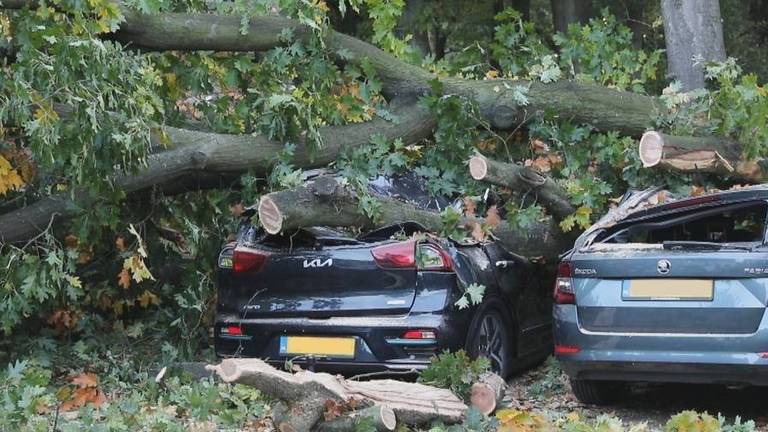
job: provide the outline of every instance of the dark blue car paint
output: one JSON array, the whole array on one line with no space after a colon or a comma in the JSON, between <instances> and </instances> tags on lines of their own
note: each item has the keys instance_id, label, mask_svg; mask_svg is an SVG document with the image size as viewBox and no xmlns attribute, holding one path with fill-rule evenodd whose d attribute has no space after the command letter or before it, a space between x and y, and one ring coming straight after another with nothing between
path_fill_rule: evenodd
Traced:
<instances>
[{"instance_id":1,"label":"dark blue car paint","mask_svg":"<svg viewBox=\"0 0 768 432\"><path fill-rule=\"evenodd\" d=\"M454 351L466 347L470 325L476 313L489 303L502 305L516 330L514 351L519 354L519 367L534 360L551 349L550 287L541 285L537 268L493 244L464 246L441 240L441 245L449 254L453 262L453 272L419 271L412 269L389 270L376 267L371 255L371 248L393 242L387 240L380 242L287 251L273 250L264 268L256 273L234 274L230 269L219 269L218 312L214 331L216 352L220 357L241 356L266 358L276 365L288 360L279 350L280 337L285 335L352 336L357 339L355 359L337 358L312 359L319 369L338 372L359 372L369 370L407 370L425 368L431 357L444 350ZM472 283L484 284L486 289L483 305L460 310L454 305L463 292L461 287ZM410 329L435 329L437 337L434 341L402 340L402 333ZM303 270L303 261L333 258L333 266ZM233 338L220 331L230 325L241 326L243 337ZM506 268L496 268L496 260L510 263ZM298 358L295 363L305 363L308 359Z\"/></svg>"}]
</instances>

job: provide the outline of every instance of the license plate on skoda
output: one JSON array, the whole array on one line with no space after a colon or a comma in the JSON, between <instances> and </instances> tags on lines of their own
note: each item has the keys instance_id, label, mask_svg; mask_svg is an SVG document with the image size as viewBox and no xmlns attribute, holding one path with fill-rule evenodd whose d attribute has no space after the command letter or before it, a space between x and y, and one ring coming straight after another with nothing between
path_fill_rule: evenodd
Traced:
<instances>
[{"instance_id":1,"label":"license plate on skoda","mask_svg":"<svg viewBox=\"0 0 768 432\"><path fill-rule=\"evenodd\" d=\"M623 294L624 300L668 300L709 301L713 300L714 288L714 281L709 279L657 279L636 279L625 281L625 287Z\"/></svg>"},{"instance_id":2,"label":"license plate on skoda","mask_svg":"<svg viewBox=\"0 0 768 432\"><path fill-rule=\"evenodd\" d=\"M354 358L356 345L356 337L326 337L304 336L281 336L279 350L280 355L287 356L306 356L310 355L318 357L341 358Z\"/></svg>"}]
</instances>

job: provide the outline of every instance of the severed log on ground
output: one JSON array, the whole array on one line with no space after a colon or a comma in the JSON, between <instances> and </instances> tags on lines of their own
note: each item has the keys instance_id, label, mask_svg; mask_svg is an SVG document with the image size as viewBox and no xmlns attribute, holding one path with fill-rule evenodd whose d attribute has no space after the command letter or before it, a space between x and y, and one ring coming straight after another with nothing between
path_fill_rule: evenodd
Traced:
<instances>
[{"instance_id":1,"label":"severed log on ground","mask_svg":"<svg viewBox=\"0 0 768 432\"><path fill-rule=\"evenodd\" d=\"M376 197L379 203L380 214L375 222L360 209L359 194L347 186L340 184L336 178L326 176L318 178L299 187L270 193L262 196L258 205L259 221L269 234L290 233L304 226L360 227L365 229L405 222L417 222L432 232L440 232L443 228L443 221L440 214L418 208L412 204L392 198ZM565 250L572 246L572 239L561 232L550 218L533 224L524 230L512 227L504 221L492 228L492 234L507 249L518 254L530 257L543 257L554 260ZM469 228L477 223L482 223L481 219L464 217L461 222Z\"/></svg>"},{"instance_id":2,"label":"severed log on ground","mask_svg":"<svg viewBox=\"0 0 768 432\"><path fill-rule=\"evenodd\" d=\"M447 389L441 389L421 384L391 380L351 381L325 373L301 371L294 374L278 370L259 359L226 359L217 365L209 365L207 369L216 373L224 382L245 384L258 389L268 396L279 399L286 404L283 412L277 413L276 426L280 432L306 432L315 427L332 428L340 425L323 425L327 400L344 406L353 405L363 408L379 406L378 415L383 429L391 426L392 420L389 408L394 413L397 422L408 425L421 425L436 421L447 423L460 422L468 408L461 400ZM374 411L367 411L365 415L371 415Z\"/></svg>"},{"instance_id":3,"label":"severed log on ground","mask_svg":"<svg viewBox=\"0 0 768 432\"><path fill-rule=\"evenodd\" d=\"M648 131L642 135L638 148L639 155L644 167L659 167L674 171L690 173L697 172L710 173L754 183L760 183L768 181L767 161L761 159L754 161L747 161L742 158L740 145L736 142L717 137L693 137L668 135L655 131Z\"/></svg>"},{"instance_id":4,"label":"severed log on ground","mask_svg":"<svg viewBox=\"0 0 768 432\"><path fill-rule=\"evenodd\" d=\"M506 387L506 383L503 378L496 374L492 373L485 373L479 377L478 381L471 386L470 399L472 406L485 415L489 415L494 412L501 402L503 398Z\"/></svg>"},{"instance_id":5,"label":"severed log on ground","mask_svg":"<svg viewBox=\"0 0 768 432\"><path fill-rule=\"evenodd\" d=\"M534 192L542 205L557 219L561 220L572 214L575 210L564 191L549 177L532 168L514 164L505 163L489 159L481 155L476 155L469 160L469 168L470 174L474 179L509 188L521 192L530 191Z\"/></svg>"}]
</instances>

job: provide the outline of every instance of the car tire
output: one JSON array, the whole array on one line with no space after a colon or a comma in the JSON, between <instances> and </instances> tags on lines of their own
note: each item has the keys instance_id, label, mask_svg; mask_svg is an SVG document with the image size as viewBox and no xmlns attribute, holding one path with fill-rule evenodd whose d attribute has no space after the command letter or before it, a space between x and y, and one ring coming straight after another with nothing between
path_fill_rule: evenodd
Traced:
<instances>
[{"instance_id":1,"label":"car tire","mask_svg":"<svg viewBox=\"0 0 768 432\"><path fill-rule=\"evenodd\" d=\"M467 346L467 351L471 358L477 358L484 355L491 363L491 370L505 379L510 373L513 361L515 334L509 318L495 304L490 304L478 312L473 319L470 328Z\"/></svg>"},{"instance_id":2,"label":"car tire","mask_svg":"<svg viewBox=\"0 0 768 432\"><path fill-rule=\"evenodd\" d=\"M608 381L580 380L576 379L570 379L570 384L572 391L578 400L583 404L598 405L609 405L618 401L622 398L626 389L623 383Z\"/></svg>"}]
</instances>

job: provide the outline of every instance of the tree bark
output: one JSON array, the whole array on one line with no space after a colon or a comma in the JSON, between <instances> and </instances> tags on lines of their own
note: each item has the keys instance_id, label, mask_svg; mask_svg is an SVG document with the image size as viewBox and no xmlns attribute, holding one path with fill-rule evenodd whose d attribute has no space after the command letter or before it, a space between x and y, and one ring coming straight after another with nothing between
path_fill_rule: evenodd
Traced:
<instances>
[{"instance_id":1,"label":"tree bark","mask_svg":"<svg viewBox=\"0 0 768 432\"><path fill-rule=\"evenodd\" d=\"M740 157L740 146L736 142L714 137L686 137L666 135L655 131L649 131L642 136L638 148L639 155L644 167L659 167L674 171L685 172L706 172L754 183L760 183L768 181L768 161L761 159L754 161L747 161Z\"/></svg>"},{"instance_id":2,"label":"tree bark","mask_svg":"<svg viewBox=\"0 0 768 432\"><path fill-rule=\"evenodd\" d=\"M529 167L495 161L478 154L469 160L469 168L470 174L474 179L509 188L513 190L524 192L533 191L541 203L557 220L561 220L572 214L575 210L565 192L549 177Z\"/></svg>"},{"instance_id":3,"label":"tree bark","mask_svg":"<svg viewBox=\"0 0 768 432\"><path fill-rule=\"evenodd\" d=\"M544 83L502 79L477 81L452 78L443 80L445 93L462 95L477 102L482 114L496 129L510 129L545 111L558 112L560 118L580 123L588 123L599 130L613 130L630 135L641 135L663 109L657 98L628 92L619 91L596 85L567 81ZM297 37L305 37L310 31L293 20L275 16L253 17L247 34L240 33L240 17L189 13L164 13L145 15L123 8L125 20L113 37L131 46L162 50L262 51L285 44L280 38L281 30L287 28L293 30ZM329 31L326 42L330 52L336 54L342 49L352 57L338 60L356 62L366 59L373 66L383 83L383 91L389 97L421 95L430 91L429 81L437 76L421 68L405 62L363 41L341 33ZM516 86L527 88L528 105L520 106L514 100L511 89ZM12 9L36 4L34 0L5 0L2 7Z\"/></svg>"},{"instance_id":4,"label":"tree bark","mask_svg":"<svg viewBox=\"0 0 768 432\"><path fill-rule=\"evenodd\" d=\"M506 384L503 378L493 373L486 373L481 376L476 383L472 385L470 398L472 406L485 415L489 415L494 412L503 398Z\"/></svg>"},{"instance_id":5,"label":"tree bark","mask_svg":"<svg viewBox=\"0 0 768 432\"><path fill-rule=\"evenodd\" d=\"M574 23L579 24L583 24L587 22L592 15L592 9L591 0L551 0L551 8L553 21L553 25L555 32L566 33L569 25Z\"/></svg>"},{"instance_id":6,"label":"tree bark","mask_svg":"<svg viewBox=\"0 0 768 432\"><path fill-rule=\"evenodd\" d=\"M705 87L704 69L701 62L722 61L726 59L723 37L719 0L662 0L661 4L670 77L681 82L684 92Z\"/></svg>"},{"instance_id":7,"label":"tree bark","mask_svg":"<svg viewBox=\"0 0 768 432\"><path fill-rule=\"evenodd\" d=\"M229 135L187 130L164 126L162 140L159 133L153 135L153 147L170 149L149 156L145 166L133 173L115 173L115 186L128 194L154 186L171 185L170 191L174 190L172 184L183 178L195 177L201 173L215 173L224 174L243 173L249 170L265 176L283 145L259 135ZM297 146L293 161L295 166L303 168L320 167L334 161L342 148L359 146L368 143L372 134L381 134L389 140L401 139L407 143L417 142L430 134L435 122L428 110L414 103L394 101L392 105L393 114L399 119L397 123L379 119L364 123L320 128L323 146L312 153L305 144ZM72 194L56 194L14 211L0 215L0 243L26 241L46 229L52 222L52 218L65 219L82 213L89 205L94 205L96 198L83 189Z\"/></svg>"},{"instance_id":8,"label":"tree bark","mask_svg":"<svg viewBox=\"0 0 768 432\"><path fill-rule=\"evenodd\" d=\"M224 382L245 384L256 388L268 396L287 402L287 412L279 416L277 428L282 431L308 431L321 420L328 400L345 405L352 401L363 406L385 406L393 410L398 421L408 425L422 425L436 420L446 423L455 423L461 421L467 409L466 405L450 391L420 384L390 380L350 381L329 374L304 371L293 374L278 370L259 359L251 358L245 359L226 359L217 365L210 365L206 368L216 373Z\"/></svg>"},{"instance_id":9,"label":"tree bark","mask_svg":"<svg viewBox=\"0 0 768 432\"><path fill-rule=\"evenodd\" d=\"M284 190L263 195L258 206L259 220L266 231L273 234L281 233L289 233L301 227L310 226L356 227L371 228L407 222L417 222L430 231L439 232L444 228L442 217L435 212L419 209L411 204L390 198L377 197L381 214L377 220L372 220L360 210L358 194L344 186L337 183L330 193L318 192L316 180L296 188ZM541 256L553 261L563 251L572 245L570 237L564 235L551 220L536 223L524 230L513 227L504 222L492 228L492 234L507 249L521 255L532 257ZM463 218L461 222L469 231L474 224L483 222L476 218ZM322 180L322 191L328 190L328 180Z\"/></svg>"}]
</instances>

